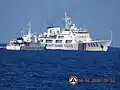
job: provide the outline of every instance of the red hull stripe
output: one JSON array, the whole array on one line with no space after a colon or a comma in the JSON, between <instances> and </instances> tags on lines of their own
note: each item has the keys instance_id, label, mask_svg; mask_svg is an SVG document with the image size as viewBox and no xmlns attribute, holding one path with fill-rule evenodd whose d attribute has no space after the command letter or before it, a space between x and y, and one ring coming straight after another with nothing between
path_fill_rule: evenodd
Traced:
<instances>
[{"instance_id":1,"label":"red hull stripe","mask_svg":"<svg viewBox=\"0 0 120 90\"><path fill-rule=\"evenodd\" d=\"M86 50L86 43L82 43L82 50Z\"/></svg>"},{"instance_id":2,"label":"red hull stripe","mask_svg":"<svg viewBox=\"0 0 120 90\"><path fill-rule=\"evenodd\" d=\"M84 50L86 50L86 43L84 43Z\"/></svg>"},{"instance_id":3,"label":"red hull stripe","mask_svg":"<svg viewBox=\"0 0 120 90\"><path fill-rule=\"evenodd\" d=\"M84 43L82 43L82 50L84 50Z\"/></svg>"}]
</instances>

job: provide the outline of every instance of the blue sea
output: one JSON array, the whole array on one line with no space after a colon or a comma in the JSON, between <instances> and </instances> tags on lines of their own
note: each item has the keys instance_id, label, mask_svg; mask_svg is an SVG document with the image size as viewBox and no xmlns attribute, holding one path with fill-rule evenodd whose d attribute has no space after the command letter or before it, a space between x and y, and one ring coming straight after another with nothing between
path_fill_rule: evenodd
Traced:
<instances>
[{"instance_id":1,"label":"blue sea","mask_svg":"<svg viewBox=\"0 0 120 90\"><path fill-rule=\"evenodd\" d=\"M73 51L52 50L32 51L10 51L2 49L0 49L0 90L120 90L120 48L110 48L107 52L103 52ZM71 85L69 82L69 77L71 76L75 76L79 78L84 80L87 79L100 79L100 78L108 80L114 80L114 82L109 82L111 81L105 82L79 82L75 85Z\"/></svg>"}]
</instances>

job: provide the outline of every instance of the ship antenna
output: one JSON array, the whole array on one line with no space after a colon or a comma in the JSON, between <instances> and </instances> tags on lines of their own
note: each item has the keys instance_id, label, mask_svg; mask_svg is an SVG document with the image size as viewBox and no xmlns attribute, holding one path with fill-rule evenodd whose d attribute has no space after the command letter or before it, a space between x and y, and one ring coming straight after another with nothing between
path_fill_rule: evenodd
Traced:
<instances>
[{"instance_id":1,"label":"ship antenna","mask_svg":"<svg viewBox=\"0 0 120 90\"><path fill-rule=\"evenodd\" d=\"M111 37L111 42L113 38L112 34L112 30L110 31Z\"/></svg>"},{"instance_id":2,"label":"ship antenna","mask_svg":"<svg viewBox=\"0 0 120 90\"><path fill-rule=\"evenodd\" d=\"M28 35L31 35L31 21L30 21L27 26L28 26Z\"/></svg>"},{"instance_id":3,"label":"ship antenna","mask_svg":"<svg viewBox=\"0 0 120 90\"><path fill-rule=\"evenodd\" d=\"M21 36L24 36L24 32L25 28L23 28L21 32Z\"/></svg>"},{"instance_id":4,"label":"ship antenna","mask_svg":"<svg viewBox=\"0 0 120 90\"><path fill-rule=\"evenodd\" d=\"M86 25L84 23L84 31L86 29Z\"/></svg>"},{"instance_id":5,"label":"ship antenna","mask_svg":"<svg viewBox=\"0 0 120 90\"><path fill-rule=\"evenodd\" d=\"M84 29L86 29L86 24L84 24Z\"/></svg>"},{"instance_id":6,"label":"ship antenna","mask_svg":"<svg viewBox=\"0 0 120 90\"><path fill-rule=\"evenodd\" d=\"M63 19L65 22L65 29L70 29L71 24L72 24L71 18L67 16L67 13L65 11L65 18Z\"/></svg>"}]
</instances>

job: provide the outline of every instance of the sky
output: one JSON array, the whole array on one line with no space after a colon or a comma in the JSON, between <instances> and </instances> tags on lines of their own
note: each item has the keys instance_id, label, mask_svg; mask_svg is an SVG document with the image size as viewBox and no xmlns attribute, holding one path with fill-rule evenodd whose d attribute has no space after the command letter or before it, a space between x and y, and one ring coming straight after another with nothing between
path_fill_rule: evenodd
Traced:
<instances>
[{"instance_id":1,"label":"sky","mask_svg":"<svg viewBox=\"0 0 120 90\"><path fill-rule=\"evenodd\" d=\"M74 22L78 28L84 28L84 26L87 28L91 35L92 39L96 40L97 39L110 39L110 32L112 29L113 39L112 46L120 46L120 41L119 37L120 31L120 0L0 0L0 43L7 43L9 40L14 39L20 36L23 29L24 27L25 29L27 24L30 20L32 23L32 32L34 32L38 33L43 32L47 30L46 26L51 26L53 25L57 27L62 27L64 26L64 22L62 20L64 16L64 13L67 12L68 16L70 16L72 20L73 24ZM27 32L27 30L23 30L26 32Z\"/></svg>"}]
</instances>

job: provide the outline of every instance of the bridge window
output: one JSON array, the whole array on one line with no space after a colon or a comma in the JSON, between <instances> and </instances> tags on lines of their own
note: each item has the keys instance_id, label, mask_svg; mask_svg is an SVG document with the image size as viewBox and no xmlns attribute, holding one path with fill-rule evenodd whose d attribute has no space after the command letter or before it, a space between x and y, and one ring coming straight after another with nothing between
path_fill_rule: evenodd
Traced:
<instances>
[{"instance_id":1,"label":"bridge window","mask_svg":"<svg viewBox=\"0 0 120 90\"><path fill-rule=\"evenodd\" d=\"M56 43L62 43L62 40L56 40Z\"/></svg>"},{"instance_id":2,"label":"bridge window","mask_svg":"<svg viewBox=\"0 0 120 90\"><path fill-rule=\"evenodd\" d=\"M52 40L46 40L46 43L52 43Z\"/></svg>"},{"instance_id":3,"label":"bridge window","mask_svg":"<svg viewBox=\"0 0 120 90\"><path fill-rule=\"evenodd\" d=\"M72 40L66 40L66 43L72 43Z\"/></svg>"}]
</instances>

